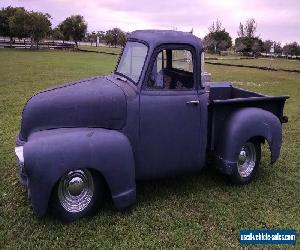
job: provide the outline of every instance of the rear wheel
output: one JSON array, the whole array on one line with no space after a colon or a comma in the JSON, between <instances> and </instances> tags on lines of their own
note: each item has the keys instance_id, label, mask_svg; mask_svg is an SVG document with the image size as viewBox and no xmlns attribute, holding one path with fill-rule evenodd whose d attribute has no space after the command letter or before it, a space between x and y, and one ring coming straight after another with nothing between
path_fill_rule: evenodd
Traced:
<instances>
[{"instance_id":1,"label":"rear wheel","mask_svg":"<svg viewBox=\"0 0 300 250\"><path fill-rule=\"evenodd\" d=\"M254 139L251 139L244 144L240 150L240 151L237 157L237 162L236 166L232 175L230 175L230 179L233 183L242 185L251 182L255 175L259 165L261 157L261 146L259 141Z\"/></svg>"},{"instance_id":2,"label":"rear wheel","mask_svg":"<svg viewBox=\"0 0 300 250\"><path fill-rule=\"evenodd\" d=\"M52 214L60 219L64 221L70 222L78 219L82 217L90 216L103 204L104 192L104 181L102 177L94 171L86 169L79 169L77 170L71 171L62 176L58 182L53 192L50 205Z\"/></svg>"}]
</instances>

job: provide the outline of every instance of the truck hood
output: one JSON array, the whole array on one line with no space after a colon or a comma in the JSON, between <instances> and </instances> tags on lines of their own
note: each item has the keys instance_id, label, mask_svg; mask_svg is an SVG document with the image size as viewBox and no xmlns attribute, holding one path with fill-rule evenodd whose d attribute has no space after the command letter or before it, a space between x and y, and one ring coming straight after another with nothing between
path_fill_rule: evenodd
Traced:
<instances>
[{"instance_id":1,"label":"truck hood","mask_svg":"<svg viewBox=\"0 0 300 250\"><path fill-rule=\"evenodd\" d=\"M112 129L120 129L125 125L127 108L126 97L120 85L117 85L107 77L96 77L67 84L44 90L33 96L27 103L24 108L22 115L21 131L19 137L21 140L26 141L29 135L33 132L48 129L52 129L66 127L98 127Z\"/></svg>"}]
</instances>

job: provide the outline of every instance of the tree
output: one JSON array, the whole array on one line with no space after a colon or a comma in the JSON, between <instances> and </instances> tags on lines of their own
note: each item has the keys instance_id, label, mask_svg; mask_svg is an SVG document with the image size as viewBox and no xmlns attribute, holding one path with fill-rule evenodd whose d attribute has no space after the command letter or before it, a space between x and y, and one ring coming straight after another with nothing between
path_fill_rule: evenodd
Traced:
<instances>
[{"instance_id":1,"label":"tree","mask_svg":"<svg viewBox=\"0 0 300 250\"><path fill-rule=\"evenodd\" d=\"M64 37L60 29L58 28L60 27L55 27L57 28L52 29L51 34L51 38L54 40L63 40L64 38Z\"/></svg>"},{"instance_id":2,"label":"tree","mask_svg":"<svg viewBox=\"0 0 300 250\"><path fill-rule=\"evenodd\" d=\"M222 29L222 25L221 21L217 19L215 23L214 21L213 24L208 28L210 33L216 32L217 31L221 31Z\"/></svg>"},{"instance_id":3,"label":"tree","mask_svg":"<svg viewBox=\"0 0 300 250\"><path fill-rule=\"evenodd\" d=\"M107 31L105 35L105 42L109 45L114 46L116 47L117 45L122 46L124 46L126 42L126 35L121 29L117 28L113 28L113 29Z\"/></svg>"},{"instance_id":4,"label":"tree","mask_svg":"<svg viewBox=\"0 0 300 250\"><path fill-rule=\"evenodd\" d=\"M263 41L259 38L257 37L252 39L253 43L252 44L251 51L255 54L261 52L262 52L263 45Z\"/></svg>"},{"instance_id":5,"label":"tree","mask_svg":"<svg viewBox=\"0 0 300 250\"><path fill-rule=\"evenodd\" d=\"M239 37L235 39L235 49L237 52L241 52L252 53L250 52L256 53L261 52L263 48L263 44L262 40L258 37L253 38L247 37Z\"/></svg>"},{"instance_id":6,"label":"tree","mask_svg":"<svg viewBox=\"0 0 300 250\"><path fill-rule=\"evenodd\" d=\"M272 47L274 42L271 40L267 40L263 42L263 50L265 53L269 53Z\"/></svg>"},{"instance_id":7,"label":"tree","mask_svg":"<svg viewBox=\"0 0 300 250\"><path fill-rule=\"evenodd\" d=\"M84 19L83 16L77 15L72 15L64 20L59 26L60 29L63 35L65 40L69 40L72 39L75 43L76 47L78 47L78 41L80 41L84 38L87 31L87 24Z\"/></svg>"},{"instance_id":8,"label":"tree","mask_svg":"<svg viewBox=\"0 0 300 250\"><path fill-rule=\"evenodd\" d=\"M300 46L296 43L298 42L294 42L286 44L283 48L283 53L286 55L300 55Z\"/></svg>"},{"instance_id":9,"label":"tree","mask_svg":"<svg viewBox=\"0 0 300 250\"><path fill-rule=\"evenodd\" d=\"M14 15L17 10L18 9L23 9L24 11L24 8L19 8L20 7L14 8L16 7L7 6L9 7L3 8L1 9L0 14L0 36L9 37L10 39L10 44L12 44L13 39L14 35L9 25L9 21Z\"/></svg>"},{"instance_id":10,"label":"tree","mask_svg":"<svg viewBox=\"0 0 300 250\"><path fill-rule=\"evenodd\" d=\"M209 32L204 38L204 45L207 51L215 53L219 53L223 50L226 50L232 46L232 40L228 32L225 31L225 28L222 27L222 23L218 20L212 24L209 28Z\"/></svg>"},{"instance_id":11,"label":"tree","mask_svg":"<svg viewBox=\"0 0 300 250\"><path fill-rule=\"evenodd\" d=\"M263 43L263 51L266 53L270 53L271 48L274 47L274 53L276 53L277 54L282 52L281 44L278 42L270 40L265 40Z\"/></svg>"},{"instance_id":12,"label":"tree","mask_svg":"<svg viewBox=\"0 0 300 250\"><path fill-rule=\"evenodd\" d=\"M246 21L245 25L244 26L241 22L239 25L239 28L237 34L238 32L238 37L242 37L255 38L257 28L257 24L255 20L256 19L251 18Z\"/></svg>"},{"instance_id":13,"label":"tree","mask_svg":"<svg viewBox=\"0 0 300 250\"><path fill-rule=\"evenodd\" d=\"M92 44L97 42L97 33L94 31L90 33L86 33L86 38L85 40L91 43L91 47L92 45Z\"/></svg>"},{"instance_id":14,"label":"tree","mask_svg":"<svg viewBox=\"0 0 300 250\"><path fill-rule=\"evenodd\" d=\"M51 17L48 13L44 13L31 11L29 12L28 13L28 17L26 21L26 25L27 27L28 33L31 39L31 43L33 46L33 42L36 42L38 48L38 43L46 36L50 33L51 29L51 23L50 19Z\"/></svg>"},{"instance_id":15,"label":"tree","mask_svg":"<svg viewBox=\"0 0 300 250\"><path fill-rule=\"evenodd\" d=\"M28 28L26 24L27 21L29 17L28 16L28 12L23 8L16 8L13 15L8 18L8 22L9 30L11 35L20 39L28 36Z\"/></svg>"},{"instance_id":16,"label":"tree","mask_svg":"<svg viewBox=\"0 0 300 250\"><path fill-rule=\"evenodd\" d=\"M106 41L105 40L105 32L103 31L97 31L97 36L99 37L99 41L102 42Z\"/></svg>"},{"instance_id":17,"label":"tree","mask_svg":"<svg viewBox=\"0 0 300 250\"><path fill-rule=\"evenodd\" d=\"M245 25L244 26L241 22L239 25L238 32L238 36L235 40L235 50L239 52L244 52L251 53L249 52L257 53L262 51L263 49L263 43L261 39L257 36L256 37L257 25L255 19L251 18L246 21Z\"/></svg>"},{"instance_id":18,"label":"tree","mask_svg":"<svg viewBox=\"0 0 300 250\"><path fill-rule=\"evenodd\" d=\"M281 44L280 42L274 42L274 52L277 54L282 53L282 49Z\"/></svg>"},{"instance_id":19,"label":"tree","mask_svg":"<svg viewBox=\"0 0 300 250\"><path fill-rule=\"evenodd\" d=\"M245 36L250 38L254 38L256 37L255 34L256 36L257 25L255 19L251 18L246 21L246 25L244 27L244 32Z\"/></svg>"},{"instance_id":20,"label":"tree","mask_svg":"<svg viewBox=\"0 0 300 250\"><path fill-rule=\"evenodd\" d=\"M46 14L39 12L32 12L34 11L28 12L23 7L18 7L14 8L9 6L9 7L0 10L0 35L10 37L11 45L12 43L13 37L18 37L19 39L30 36L32 43L35 42L38 43L42 39L49 33L51 25L50 19L50 15L46 13Z\"/></svg>"},{"instance_id":21,"label":"tree","mask_svg":"<svg viewBox=\"0 0 300 250\"><path fill-rule=\"evenodd\" d=\"M122 31L122 32L119 37L118 42L121 47L124 47L126 43L127 39L127 37L128 33L126 33Z\"/></svg>"},{"instance_id":22,"label":"tree","mask_svg":"<svg viewBox=\"0 0 300 250\"><path fill-rule=\"evenodd\" d=\"M244 31L244 27L242 23L239 24L239 29L237 33L238 33L238 37L245 37Z\"/></svg>"}]
</instances>

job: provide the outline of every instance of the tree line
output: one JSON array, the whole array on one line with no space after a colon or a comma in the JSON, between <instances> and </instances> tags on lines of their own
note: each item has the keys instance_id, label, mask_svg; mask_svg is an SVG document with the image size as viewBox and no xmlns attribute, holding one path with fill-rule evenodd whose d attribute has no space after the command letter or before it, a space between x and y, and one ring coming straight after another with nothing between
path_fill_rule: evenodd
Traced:
<instances>
[{"instance_id":1,"label":"tree line","mask_svg":"<svg viewBox=\"0 0 300 250\"><path fill-rule=\"evenodd\" d=\"M67 18L54 28L52 30L51 16L50 14L41 12L29 11L22 7L13 7L9 6L0 10L0 36L5 37L9 37L11 46L13 44L14 38L23 39L30 39L32 47L34 44L38 45L44 39L68 41L73 41L78 48L78 42L81 41L96 42L98 35L100 41L112 46L124 46L126 39L126 33L118 28L114 28L105 32L103 31L88 33L87 30L88 25L83 16L79 15L73 15Z\"/></svg>"},{"instance_id":2,"label":"tree line","mask_svg":"<svg viewBox=\"0 0 300 250\"><path fill-rule=\"evenodd\" d=\"M73 15L67 18L56 27L52 29L51 16L47 13L28 11L22 7L13 7L9 6L0 10L0 36L6 37L10 37L10 44L12 44L15 38L21 39L25 38L30 39L32 47L34 43L38 46L39 42L43 39L47 39L67 41L74 41L77 48L80 41L96 43L98 37L99 41L107 44L111 46L124 46L126 39L127 33L118 28L114 28L107 31L87 32L88 25L83 16L79 15ZM214 53L221 53L221 51L232 50L236 52L249 53L253 54L270 52L278 54L282 53L288 55L300 55L300 47L297 42L289 43L283 46L278 42L270 40L263 41L257 34L257 24L255 19L249 19L244 24L240 23L238 29L237 36L233 47L232 38L222 25L221 21L218 20L209 27L209 32L203 39L206 52Z\"/></svg>"},{"instance_id":3,"label":"tree line","mask_svg":"<svg viewBox=\"0 0 300 250\"><path fill-rule=\"evenodd\" d=\"M204 41L205 50L210 53L221 53L221 51L225 51L230 49L236 52L240 52L248 54L266 53L270 53L290 55L300 55L300 45L296 42L288 43L282 47L280 43L275 41L269 40L263 41L257 34L257 22L252 18L247 20L244 24L240 22L237 33L238 36L235 40L234 46L232 46L232 39L229 33L225 29L222 25L221 21L218 20L212 24L209 28L208 34L204 37L203 41Z\"/></svg>"},{"instance_id":4,"label":"tree line","mask_svg":"<svg viewBox=\"0 0 300 250\"><path fill-rule=\"evenodd\" d=\"M10 7L0 9L0 36L9 37L10 39L10 43L12 43L14 37L21 39L25 37L30 38L32 44L40 42L51 30L51 23L50 21L51 17L48 13L44 13L31 11L27 11L22 7L18 7L16 8L8 6Z\"/></svg>"}]
</instances>

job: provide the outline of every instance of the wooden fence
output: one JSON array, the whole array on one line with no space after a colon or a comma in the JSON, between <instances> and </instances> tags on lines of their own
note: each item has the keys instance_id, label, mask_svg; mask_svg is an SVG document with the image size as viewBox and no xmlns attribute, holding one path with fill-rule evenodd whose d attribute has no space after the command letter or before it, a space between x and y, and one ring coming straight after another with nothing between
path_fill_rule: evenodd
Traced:
<instances>
[{"instance_id":1,"label":"wooden fence","mask_svg":"<svg viewBox=\"0 0 300 250\"><path fill-rule=\"evenodd\" d=\"M75 44L71 43L60 42L52 41L47 41L36 43L31 43L30 41L26 40L22 40L18 41L14 40L11 42L3 39L1 40L0 41L0 48L9 48L28 49L69 49L74 50L75 48Z\"/></svg>"}]
</instances>

